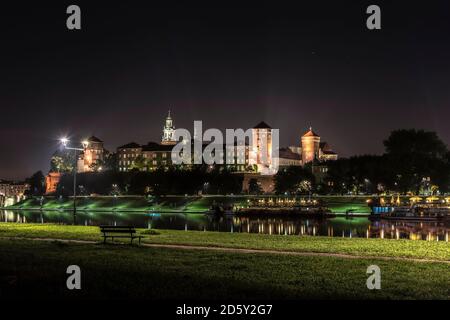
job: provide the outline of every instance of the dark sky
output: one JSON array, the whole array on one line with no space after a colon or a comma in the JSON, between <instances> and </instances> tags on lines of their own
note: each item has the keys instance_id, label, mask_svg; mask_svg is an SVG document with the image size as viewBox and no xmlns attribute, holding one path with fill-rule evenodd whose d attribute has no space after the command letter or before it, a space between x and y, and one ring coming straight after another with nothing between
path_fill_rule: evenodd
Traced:
<instances>
[{"instance_id":1,"label":"dark sky","mask_svg":"<svg viewBox=\"0 0 450 320\"><path fill-rule=\"evenodd\" d=\"M382 141L392 129L413 127L435 130L447 144L450 140L450 6L444 1L423 1L414 3L403 1L308 1L309 4L280 2L183 1L178 4L172 0L151 5L151 1L106 1L59 1L57 5L46 1L33 1L32 4L2 5L0 23L0 178L21 179L38 170L48 171L50 157L58 145L57 139L64 135L84 137L93 134L104 140L109 150L131 141L142 143L159 140L167 109L172 109L176 127L192 128L193 120L204 120L204 127L231 128L248 128L263 120L280 130L281 145L297 145L301 135L310 125L343 156L383 152ZM66 30L66 7L77 3L82 9L82 31ZM368 4L378 4L382 11L382 30L370 31L365 27Z\"/></svg>"}]
</instances>

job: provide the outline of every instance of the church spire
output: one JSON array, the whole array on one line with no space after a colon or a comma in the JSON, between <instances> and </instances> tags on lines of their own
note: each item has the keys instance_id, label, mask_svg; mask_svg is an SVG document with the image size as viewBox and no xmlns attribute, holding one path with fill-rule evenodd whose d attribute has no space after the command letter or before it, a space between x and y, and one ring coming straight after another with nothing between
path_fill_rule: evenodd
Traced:
<instances>
[{"instance_id":1,"label":"church spire","mask_svg":"<svg viewBox=\"0 0 450 320\"><path fill-rule=\"evenodd\" d=\"M175 131L175 127L174 127L170 109L169 108L168 113L168 114L165 120L165 124L163 128L163 133L161 141L161 144L167 145L176 144L174 132Z\"/></svg>"}]
</instances>

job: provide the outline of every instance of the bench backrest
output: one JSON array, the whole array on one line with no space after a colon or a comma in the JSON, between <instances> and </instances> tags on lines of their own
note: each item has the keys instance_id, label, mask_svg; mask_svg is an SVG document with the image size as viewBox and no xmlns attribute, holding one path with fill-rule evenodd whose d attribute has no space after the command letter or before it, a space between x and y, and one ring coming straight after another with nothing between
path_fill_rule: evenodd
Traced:
<instances>
[{"instance_id":1,"label":"bench backrest","mask_svg":"<svg viewBox=\"0 0 450 320\"><path fill-rule=\"evenodd\" d=\"M126 233L130 234L132 233L136 233L136 231L134 227L130 226L100 226L100 232L105 233Z\"/></svg>"}]
</instances>

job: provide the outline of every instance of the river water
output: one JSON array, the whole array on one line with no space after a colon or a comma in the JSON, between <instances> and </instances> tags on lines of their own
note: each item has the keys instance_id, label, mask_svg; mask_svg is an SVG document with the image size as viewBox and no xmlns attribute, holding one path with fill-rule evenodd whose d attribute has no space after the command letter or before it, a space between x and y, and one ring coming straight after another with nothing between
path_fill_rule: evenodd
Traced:
<instances>
[{"instance_id":1,"label":"river water","mask_svg":"<svg viewBox=\"0 0 450 320\"><path fill-rule=\"evenodd\" d=\"M376 238L445 241L449 241L450 222L422 222L383 220L371 221L366 217L339 217L327 219L317 219L294 217L275 217L229 216L217 218L200 213L196 214L168 213L153 214L122 212L77 212L75 223L79 225L93 226L102 225L130 225L141 228L231 232L256 233L278 235L299 235L322 236L353 238ZM0 221L4 222L27 223L43 223L74 224L74 218L72 212L64 211L24 211L0 210Z\"/></svg>"}]
</instances>

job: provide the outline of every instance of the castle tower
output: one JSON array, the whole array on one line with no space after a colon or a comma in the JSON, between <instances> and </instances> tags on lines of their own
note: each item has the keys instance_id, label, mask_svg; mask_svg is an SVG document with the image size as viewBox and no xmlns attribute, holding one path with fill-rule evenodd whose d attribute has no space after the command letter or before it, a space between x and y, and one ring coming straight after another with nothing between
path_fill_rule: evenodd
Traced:
<instances>
[{"instance_id":1,"label":"castle tower","mask_svg":"<svg viewBox=\"0 0 450 320\"><path fill-rule=\"evenodd\" d=\"M311 126L309 129L301 138L302 161L303 165L314 160L315 159L319 157L320 137L320 136L315 133L312 129Z\"/></svg>"},{"instance_id":2,"label":"castle tower","mask_svg":"<svg viewBox=\"0 0 450 320\"><path fill-rule=\"evenodd\" d=\"M249 161L249 165L256 165L259 173L265 174L269 174L273 171L272 168L273 163L272 150L272 128L264 122L261 122L252 129L252 140L250 148Z\"/></svg>"},{"instance_id":3,"label":"castle tower","mask_svg":"<svg viewBox=\"0 0 450 320\"><path fill-rule=\"evenodd\" d=\"M169 109L168 114L168 115L165 120L165 124L163 128L163 133L162 137L161 144L166 145L172 145L176 144L175 135L175 129L171 115L170 111Z\"/></svg>"}]
</instances>

